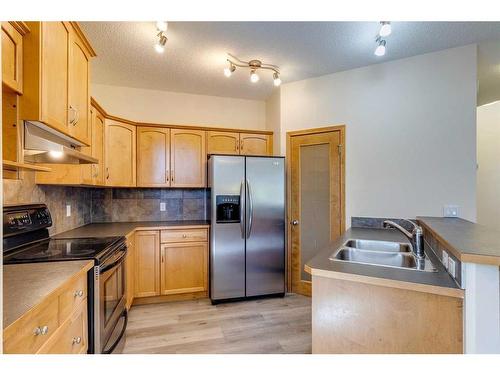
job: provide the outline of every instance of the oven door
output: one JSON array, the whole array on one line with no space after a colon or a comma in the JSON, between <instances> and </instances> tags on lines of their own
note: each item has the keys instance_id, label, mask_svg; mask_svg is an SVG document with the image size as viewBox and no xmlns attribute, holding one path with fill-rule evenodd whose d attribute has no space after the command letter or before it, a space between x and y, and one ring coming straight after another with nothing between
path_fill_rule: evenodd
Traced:
<instances>
[{"instance_id":1,"label":"oven door","mask_svg":"<svg viewBox=\"0 0 500 375\"><path fill-rule=\"evenodd\" d=\"M126 326L127 320L125 286L125 282L126 278L125 271L126 244L124 244L99 266L99 333L99 346L98 348L100 353L111 353L123 336ZM123 323L120 329L119 322L122 317ZM118 329L119 335L115 334ZM113 341L109 339L113 337Z\"/></svg>"}]
</instances>

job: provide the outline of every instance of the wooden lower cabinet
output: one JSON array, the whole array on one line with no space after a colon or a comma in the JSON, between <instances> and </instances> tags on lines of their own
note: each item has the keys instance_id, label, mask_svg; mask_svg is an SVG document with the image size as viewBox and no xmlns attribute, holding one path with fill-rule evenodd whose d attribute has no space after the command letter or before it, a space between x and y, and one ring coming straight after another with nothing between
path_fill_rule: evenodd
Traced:
<instances>
[{"instance_id":1,"label":"wooden lower cabinet","mask_svg":"<svg viewBox=\"0 0 500 375\"><path fill-rule=\"evenodd\" d=\"M135 235L135 252L134 279L135 288L134 297L147 297L158 296L160 293L160 253L159 230L148 230L146 231L137 231Z\"/></svg>"},{"instance_id":2,"label":"wooden lower cabinet","mask_svg":"<svg viewBox=\"0 0 500 375\"><path fill-rule=\"evenodd\" d=\"M208 269L208 246L206 242L198 243L183 243L161 244L161 295L167 295L200 292L207 291L207 285L208 279L207 275Z\"/></svg>"},{"instance_id":3,"label":"wooden lower cabinet","mask_svg":"<svg viewBox=\"0 0 500 375\"><path fill-rule=\"evenodd\" d=\"M204 227L196 227L192 226L181 229L139 230L135 232L135 242L133 246L133 266L129 265L127 257L127 284L131 283L135 285L134 294L132 298L127 295L127 305L136 304L161 302L191 298L199 298L208 296L208 229ZM134 269L134 273L129 273L129 267ZM133 278L132 282L129 277Z\"/></svg>"},{"instance_id":4,"label":"wooden lower cabinet","mask_svg":"<svg viewBox=\"0 0 500 375\"><path fill-rule=\"evenodd\" d=\"M29 310L23 315L3 330L3 353L8 354L40 354L44 353L57 354L75 354L86 353L88 348L87 301L87 271L92 268L93 263L89 261L88 265L55 291L44 298L40 303Z\"/></svg>"}]
</instances>

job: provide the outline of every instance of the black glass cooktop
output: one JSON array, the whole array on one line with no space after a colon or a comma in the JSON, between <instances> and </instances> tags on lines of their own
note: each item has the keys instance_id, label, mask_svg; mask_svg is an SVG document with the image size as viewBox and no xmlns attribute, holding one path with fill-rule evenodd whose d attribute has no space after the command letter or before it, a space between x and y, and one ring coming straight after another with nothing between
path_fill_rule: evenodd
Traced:
<instances>
[{"instance_id":1,"label":"black glass cooktop","mask_svg":"<svg viewBox=\"0 0 500 375\"><path fill-rule=\"evenodd\" d=\"M66 239L48 239L29 246L29 245L20 249L14 250L3 256L3 264L24 263L29 263L72 260L93 259L97 261L104 258L106 254L114 248L116 244L120 243L124 237L103 237L101 238L88 238Z\"/></svg>"}]
</instances>

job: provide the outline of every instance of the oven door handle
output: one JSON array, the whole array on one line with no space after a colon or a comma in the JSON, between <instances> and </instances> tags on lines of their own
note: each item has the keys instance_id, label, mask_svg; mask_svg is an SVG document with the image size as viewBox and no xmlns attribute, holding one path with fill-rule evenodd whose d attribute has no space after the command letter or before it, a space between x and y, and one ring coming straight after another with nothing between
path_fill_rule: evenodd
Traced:
<instances>
[{"instance_id":1,"label":"oven door handle","mask_svg":"<svg viewBox=\"0 0 500 375\"><path fill-rule=\"evenodd\" d=\"M120 263L122 262L122 261L125 257L127 252L125 247L125 250L121 252L123 253L118 257L118 259L108 265L104 265L104 267L100 268L100 274L102 274L111 269L115 267Z\"/></svg>"}]
</instances>

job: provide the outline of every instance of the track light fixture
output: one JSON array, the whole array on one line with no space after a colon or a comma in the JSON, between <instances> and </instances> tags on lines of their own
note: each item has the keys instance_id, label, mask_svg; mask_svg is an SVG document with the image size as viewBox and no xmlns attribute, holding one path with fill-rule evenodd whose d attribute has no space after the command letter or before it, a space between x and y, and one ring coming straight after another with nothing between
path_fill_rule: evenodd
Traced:
<instances>
[{"instance_id":1,"label":"track light fixture","mask_svg":"<svg viewBox=\"0 0 500 375\"><path fill-rule=\"evenodd\" d=\"M384 40L379 36L376 38L377 46L374 53L377 56L384 56L386 51L386 41Z\"/></svg>"},{"instance_id":2,"label":"track light fixture","mask_svg":"<svg viewBox=\"0 0 500 375\"><path fill-rule=\"evenodd\" d=\"M390 35L392 31L391 23L388 21L381 21L380 23L381 27L379 33L380 36L382 37L386 37Z\"/></svg>"},{"instance_id":3,"label":"track light fixture","mask_svg":"<svg viewBox=\"0 0 500 375\"><path fill-rule=\"evenodd\" d=\"M155 50L159 53L163 53L165 49L165 46L168 40L166 36L163 34L167 31L168 25L168 23L164 21L158 21L157 23L156 21L156 26L158 33L157 35L158 39L154 46Z\"/></svg>"},{"instance_id":4,"label":"track light fixture","mask_svg":"<svg viewBox=\"0 0 500 375\"><path fill-rule=\"evenodd\" d=\"M232 55L228 53L227 61L230 65L224 69L224 74L226 77L230 77L237 67L246 68L250 68L250 81L253 83L257 83L260 79L260 78L257 72L260 69L271 70L273 73L273 82L275 86L279 86L281 83L279 68L277 66L269 64L265 64L258 60L243 61Z\"/></svg>"}]
</instances>

